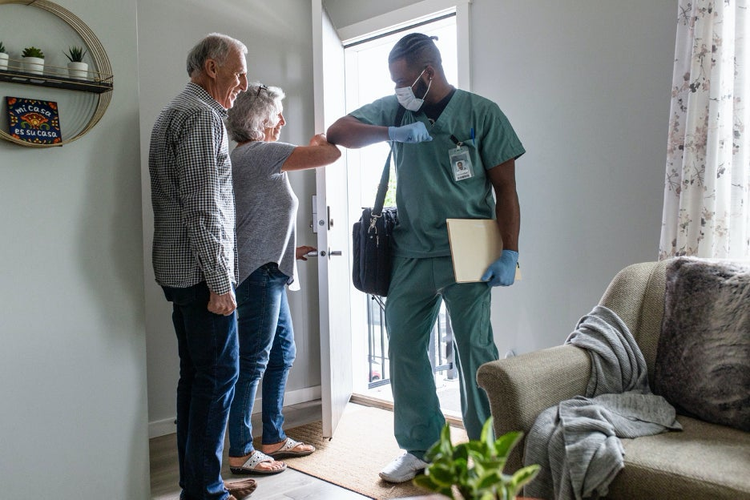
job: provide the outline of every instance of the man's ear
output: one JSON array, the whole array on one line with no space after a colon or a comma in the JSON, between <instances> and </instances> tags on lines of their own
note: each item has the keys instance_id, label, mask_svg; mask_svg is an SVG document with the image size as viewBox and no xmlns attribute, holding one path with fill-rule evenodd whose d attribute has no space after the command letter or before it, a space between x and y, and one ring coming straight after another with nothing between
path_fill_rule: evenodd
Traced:
<instances>
[{"instance_id":1,"label":"man's ear","mask_svg":"<svg viewBox=\"0 0 750 500\"><path fill-rule=\"evenodd\" d=\"M424 75L428 77L429 80L432 80L435 76L436 73L434 68L433 67L433 66L428 64L425 69Z\"/></svg>"},{"instance_id":2,"label":"man's ear","mask_svg":"<svg viewBox=\"0 0 750 500\"><path fill-rule=\"evenodd\" d=\"M215 78L218 70L218 66L215 60L211 59L206 59L204 66L204 73L211 78Z\"/></svg>"}]
</instances>

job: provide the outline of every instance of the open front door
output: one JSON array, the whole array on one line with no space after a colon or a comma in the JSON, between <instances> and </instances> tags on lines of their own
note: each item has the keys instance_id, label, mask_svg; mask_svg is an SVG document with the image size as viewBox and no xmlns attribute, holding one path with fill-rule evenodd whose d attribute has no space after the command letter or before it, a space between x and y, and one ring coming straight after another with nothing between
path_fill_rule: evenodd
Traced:
<instances>
[{"instance_id":1,"label":"open front door","mask_svg":"<svg viewBox=\"0 0 750 500\"><path fill-rule=\"evenodd\" d=\"M350 232L347 211L347 183L345 162L343 157L337 163L316 170L316 214L314 222L317 230L319 286L321 361L322 420L324 437L332 437L352 392L352 344L350 328L350 294L349 242ZM344 49L334 27L322 6L322 0L312 0L315 121L315 132L324 132L331 123L345 114L344 89Z\"/></svg>"}]
</instances>

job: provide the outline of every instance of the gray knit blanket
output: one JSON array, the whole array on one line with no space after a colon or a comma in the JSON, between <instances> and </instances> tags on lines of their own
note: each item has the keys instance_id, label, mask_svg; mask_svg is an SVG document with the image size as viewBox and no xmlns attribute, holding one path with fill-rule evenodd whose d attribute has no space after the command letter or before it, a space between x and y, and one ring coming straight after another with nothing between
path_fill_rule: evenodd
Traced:
<instances>
[{"instance_id":1,"label":"gray knit blanket","mask_svg":"<svg viewBox=\"0 0 750 500\"><path fill-rule=\"evenodd\" d=\"M645 360L627 326L614 312L604 306L597 306L579 321L575 331L570 334L566 342L588 351L593 364L585 396L579 396L547 409L538 416L527 437L524 465L538 464L542 467L539 474L524 490L524 496L560 500L594 498L607 495L610 483L624 466L624 450L619 438L632 438L656 434L670 430L681 430L674 408L662 397L652 394L649 386Z\"/></svg>"}]
</instances>

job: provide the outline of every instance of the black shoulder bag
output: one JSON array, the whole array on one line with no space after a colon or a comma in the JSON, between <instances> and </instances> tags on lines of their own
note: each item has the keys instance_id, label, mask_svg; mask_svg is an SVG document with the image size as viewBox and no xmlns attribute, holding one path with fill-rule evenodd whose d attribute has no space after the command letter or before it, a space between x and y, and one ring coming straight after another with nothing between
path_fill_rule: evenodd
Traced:
<instances>
[{"instance_id":1,"label":"black shoulder bag","mask_svg":"<svg viewBox=\"0 0 750 500\"><path fill-rule=\"evenodd\" d=\"M381 176L374 206L370 208L364 208L360 220L353 225L353 284L358 290L373 295L386 296L390 285L392 265L392 233L398 222L397 207L383 207L385 197L388 187L391 159L393 151L392 145ZM404 107L400 106L394 123L399 126L405 111Z\"/></svg>"}]
</instances>

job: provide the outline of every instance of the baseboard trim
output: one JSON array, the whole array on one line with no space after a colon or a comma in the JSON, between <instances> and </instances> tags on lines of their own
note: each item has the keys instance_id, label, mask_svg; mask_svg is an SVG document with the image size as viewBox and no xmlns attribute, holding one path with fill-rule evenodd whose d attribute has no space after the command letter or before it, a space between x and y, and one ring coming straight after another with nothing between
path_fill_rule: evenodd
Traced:
<instances>
[{"instance_id":1,"label":"baseboard trim","mask_svg":"<svg viewBox=\"0 0 750 500\"><path fill-rule=\"evenodd\" d=\"M321 386L317 386L286 392L284 400L284 404L285 408L291 406L314 401L321 399ZM149 422L148 428L149 430L149 439L166 435L171 434L176 432L175 417ZM260 413L262 398L257 398L254 405L254 414Z\"/></svg>"},{"instance_id":2,"label":"baseboard trim","mask_svg":"<svg viewBox=\"0 0 750 500\"><path fill-rule=\"evenodd\" d=\"M175 417L170 418L156 421L149 422L148 428L149 430L149 439L163 436L175 433L176 432Z\"/></svg>"}]
</instances>

